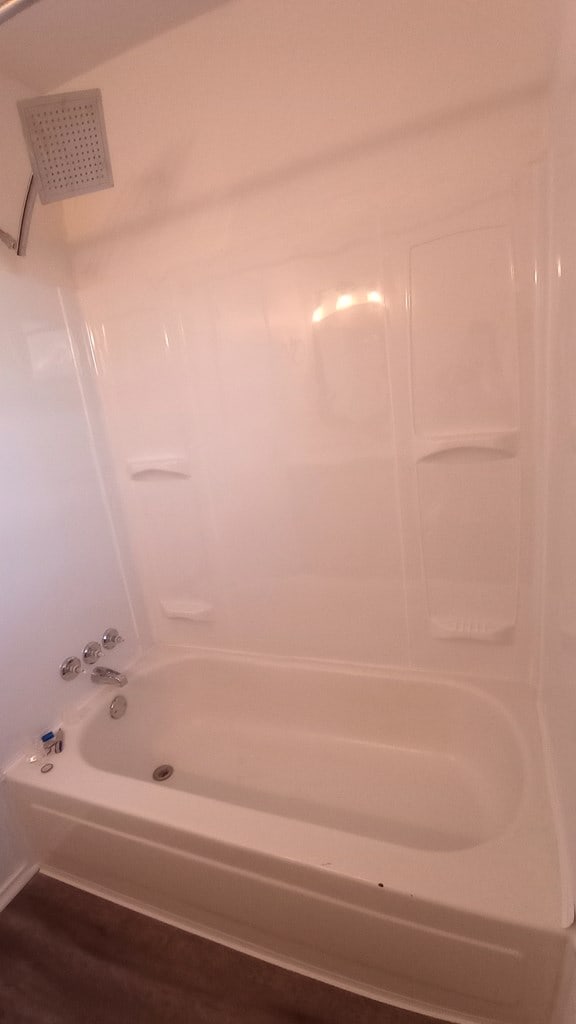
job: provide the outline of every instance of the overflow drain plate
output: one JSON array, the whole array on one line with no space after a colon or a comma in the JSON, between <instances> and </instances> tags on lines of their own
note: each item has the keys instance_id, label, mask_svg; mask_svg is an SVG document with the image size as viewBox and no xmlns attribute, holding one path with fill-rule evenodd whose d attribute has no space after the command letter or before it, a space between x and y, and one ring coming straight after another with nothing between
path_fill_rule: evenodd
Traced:
<instances>
[{"instance_id":1,"label":"overflow drain plate","mask_svg":"<svg viewBox=\"0 0 576 1024\"><path fill-rule=\"evenodd\" d=\"M166 764L162 764L153 771L152 776L155 781L165 781L171 777L174 771L173 766Z\"/></svg>"}]
</instances>

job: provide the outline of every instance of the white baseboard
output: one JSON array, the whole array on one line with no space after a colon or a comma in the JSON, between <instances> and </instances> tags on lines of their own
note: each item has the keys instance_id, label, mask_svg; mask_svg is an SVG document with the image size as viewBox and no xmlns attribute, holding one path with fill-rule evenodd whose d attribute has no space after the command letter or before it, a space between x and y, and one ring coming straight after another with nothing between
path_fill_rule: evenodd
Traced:
<instances>
[{"instance_id":1,"label":"white baseboard","mask_svg":"<svg viewBox=\"0 0 576 1024\"><path fill-rule=\"evenodd\" d=\"M0 912L4 909L38 871L40 866L37 864L22 864L0 887Z\"/></svg>"}]
</instances>

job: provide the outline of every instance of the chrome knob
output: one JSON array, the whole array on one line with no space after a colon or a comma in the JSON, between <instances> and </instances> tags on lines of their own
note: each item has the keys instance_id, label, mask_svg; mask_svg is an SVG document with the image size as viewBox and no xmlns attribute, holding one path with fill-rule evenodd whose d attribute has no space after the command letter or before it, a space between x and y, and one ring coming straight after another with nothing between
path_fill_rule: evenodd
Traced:
<instances>
[{"instance_id":1,"label":"chrome knob","mask_svg":"<svg viewBox=\"0 0 576 1024\"><path fill-rule=\"evenodd\" d=\"M82 665L80 659L76 657L69 657L63 661L60 667L60 676L67 681L74 679L82 672Z\"/></svg>"},{"instance_id":2,"label":"chrome knob","mask_svg":"<svg viewBox=\"0 0 576 1024\"><path fill-rule=\"evenodd\" d=\"M119 634L118 630L113 627L109 627L104 633L102 637L102 646L108 650L112 649L123 642L123 637Z\"/></svg>"},{"instance_id":3,"label":"chrome knob","mask_svg":"<svg viewBox=\"0 0 576 1024\"><path fill-rule=\"evenodd\" d=\"M82 653L82 655L84 662L90 665L94 664L101 655L102 653L102 649L100 643L96 642L90 642L85 647Z\"/></svg>"}]
</instances>

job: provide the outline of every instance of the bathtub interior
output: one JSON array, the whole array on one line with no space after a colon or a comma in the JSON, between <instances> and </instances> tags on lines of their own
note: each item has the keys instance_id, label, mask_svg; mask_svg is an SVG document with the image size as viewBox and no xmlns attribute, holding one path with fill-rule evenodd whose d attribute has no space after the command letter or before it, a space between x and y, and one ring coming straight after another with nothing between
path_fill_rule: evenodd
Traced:
<instances>
[{"instance_id":1,"label":"bathtub interior","mask_svg":"<svg viewBox=\"0 0 576 1024\"><path fill-rule=\"evenodd\" d=\"M104 771L149 781L156 766L167 763L175 767L174 775L161 785L418 849L457 850L483 843L511 826L523 799L525 753L519 732L503 707L482 693L449 684L400 680L375 674L321 671L291 667L228 664L213 660L191 659L165 673L144 672L126 692L129 710L120 720L112 720L105 705L81 731L78 750L88 763Z\"/></svg>"}]
</instances>

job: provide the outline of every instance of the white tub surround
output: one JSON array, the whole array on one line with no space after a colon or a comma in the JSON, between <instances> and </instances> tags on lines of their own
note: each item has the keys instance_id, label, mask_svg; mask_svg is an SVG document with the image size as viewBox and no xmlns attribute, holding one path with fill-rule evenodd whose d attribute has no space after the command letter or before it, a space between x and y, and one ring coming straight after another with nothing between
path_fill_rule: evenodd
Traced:
<instances>
[{"instance_id":1,"label":"white tub surround","mask_svg":"<svg viewBox=\"0 0 576 1024\"><path fill-rule=\"evenodd\" d=\"M537 214L546 141L551 19L548 0L515 0L505 4L415 0L233 0L119 53L115 43L127 14L115 4L108 54L59 89L102 89L116 188L66 204L64 212L79 301L82 308L122 514L154 642L384 665L529 683L536 655L534 522L537 329ZM29 61L11 33L0 46L0 57ZM108 2L93 28L91 52L110 13ZM31 69L36 80L49 56L41 53ZM43 79L54 88L54 71L46 66ZM146 109L146 132L134 110Z\"/></svg>"},{"instance_id":2,"label":"white tub surround","mask_svg":"<svg viewBox=\"0 0 576 1024\"><path fill-rule=\"evenodd\" d=\"M4 482L0 526L2 589L0 596L0 644L3 656L0 683L0 769L12 761L25 744L58 724L64 708L86 697L89 685L84 677L72 688L59 677L58 666L66 655L78 653L112 621L121 624L127 642L121 656L131 659L140 650L132 610L136 587L128 596L126 566L121 564L117 525L111 523L109 494L104 493L97 465L98 434L90 378L83 375L82 332L79 326L60 208L36 205L28 252L24 259L0 243L0 471ZM19 123L17 103L30 95L23 84L6 76L4 60L0 59L0 118L2 141L0 168L0 228L16 237L31 172ZM0 787L0 905L23 884L34 865L18 836L18 823L7 816Z\"/></svg>"},{"instance_id":3,"label":"white tub surround","mask_svg":"<svg viewBox=\"0 0 576 1024\"><path fill-rule=\"evenodd\" d=\"M563 882L534 704L510 688L395 676L364 668L353 671L322 665L210 655L187 657L182 650L158 650L145 658L122 693L129 699L125 717L112 721L107 710L115 688L101 688L68 731L66 748L48 775L22 760L7 772L7 792L24 812L46 871L235 946L388 1001L457 1019L545 1024L559 984L572 902ZM152 770L163 762L176 769L169 782L153 783Z\"/></svg>"}]
</instances>

